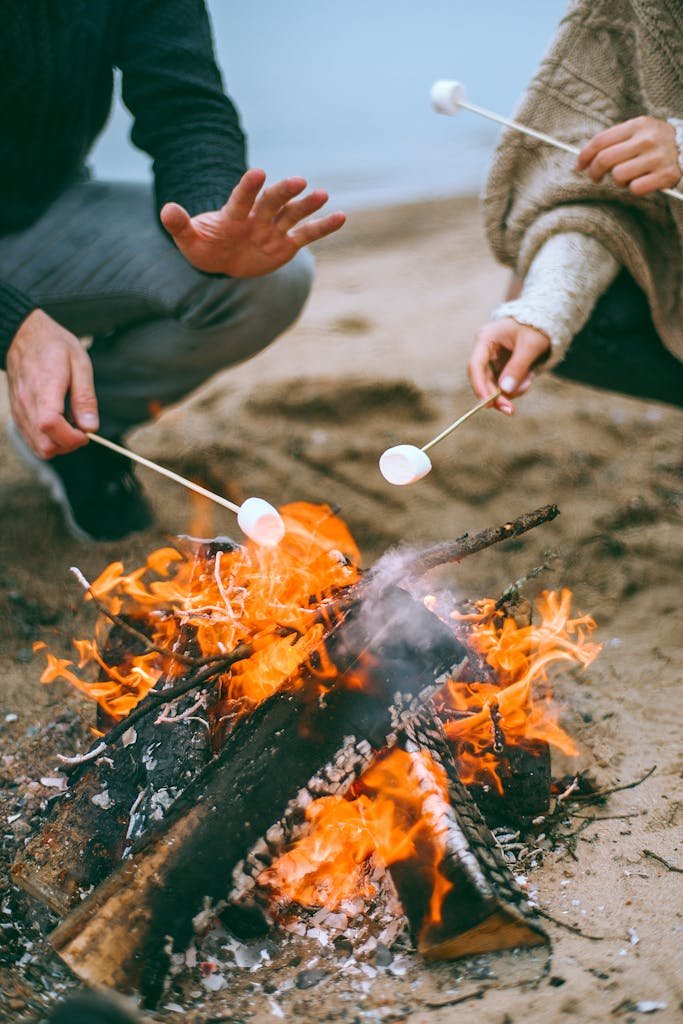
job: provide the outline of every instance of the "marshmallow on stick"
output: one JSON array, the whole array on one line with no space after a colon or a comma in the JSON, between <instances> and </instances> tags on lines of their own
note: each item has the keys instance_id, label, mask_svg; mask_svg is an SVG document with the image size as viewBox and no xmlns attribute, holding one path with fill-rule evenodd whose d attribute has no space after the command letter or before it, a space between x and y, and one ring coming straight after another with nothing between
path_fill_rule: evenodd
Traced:
<instances>
[{"instance_id":1,"label":"marshmallow on stick","mask_svg":"<svg viewBox=\"0 0 683 1024\"><path fill-rule=\"evenodd\" d=\"M285 525L277 510L262 498L252 497L246 499L241 506L146 458L95 433L87 432L89 439L154 471L230 510L237 514L238 524L246 536L261 546L274 547L281 541L285 533Z\"/></svg>"},{"instance_id":2,"label":"marshmallow on stick","mask_svg":"<svg viewBox=\"0 0 683 1024\"><path fill-rule=\"evenodd\" d=\"M467 91L463 83L453 80L437 80L432 87L430 94L433 107L437 112L448 115L456 115L462 108L554 147L574 155L579 155L580 149L545 133L536 130L470 102L467 98ZM683 193L676 190L667 188L659 191L672 198L683 201Z\"/></svg>"},{"instance_id":3,"label":"marshmallow on stick","mask_svg":"<svg viewBox=\"0 0 683 1024\"><path fill-rule=\"evenodd\" d=\"M495 400L503 391L499 388L492 394L479 402L422 447L404 444L391 447L382 454L379 461L380 472L389 483L400 486L414 483L426 476L433 467L427 451L442 441L469 418Z\"/></svg>"}]
</instances>

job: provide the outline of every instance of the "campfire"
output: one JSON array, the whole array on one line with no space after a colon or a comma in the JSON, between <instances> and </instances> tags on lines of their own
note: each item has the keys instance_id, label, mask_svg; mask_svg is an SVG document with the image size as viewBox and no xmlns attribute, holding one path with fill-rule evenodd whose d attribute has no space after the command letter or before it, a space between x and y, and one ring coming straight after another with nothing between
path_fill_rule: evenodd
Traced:
<instances>
[{"instance_id":1,"label":"campfire","mask_svg":"<svg viewBox=\"0 0 683 1024\"><path fill-rule=\"evenodd\" d=\"M417 553L393 552L364 574L358 549L344 522L327 507L297 503L280 509L287 533L277 548L184 538L154 553L133 573L114 562L92 584L76 573L98 613L93 639L78 640L73 661L47 651L43 682L65 679L97 704L97 731L90 752L67 761L70 786L14 864L14 879L64 919L50 939L64 960L87 982L140 992L151 1005L162 991L171 951L185 948L207 900L239 929L240 916L262 927L295 927L300 916L323 909L339 929L384 887L392 889L408 922L414 943L425 957L443 959L548 941L488 827L498 821L528 822L548 808L550 789L549 745L576 754L575 744L559 724L550 681L559 668L588 666L600 648L590 639L594 621L572 613L570 591L542 593L534 613L514 589L499 599L462 601L447 591L429 591L429 571L545 522L558 513L552 505L504 525Z\"/></svg>"}]
</instances>

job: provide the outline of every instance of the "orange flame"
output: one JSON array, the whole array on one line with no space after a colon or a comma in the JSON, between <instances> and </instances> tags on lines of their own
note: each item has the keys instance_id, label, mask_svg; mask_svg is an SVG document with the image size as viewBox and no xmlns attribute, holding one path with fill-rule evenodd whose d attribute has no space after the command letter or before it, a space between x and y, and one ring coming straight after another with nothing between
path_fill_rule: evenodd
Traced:
<instances>
[{"instance_id":1,"label":"orange flame","mask_svg":"<svg viewBox=\"0 0 683 1024\"><path fill-rule=\"evenodd\" d=\"M42 682L62 678L99 703L114 719L122 719L162 678L172 680L187 668L164 652L174 650L202 657L230 653L245 642L252 652L221 675L212 712L214 726L246 712L304 670L323 686L338 673L324 646L325 630L339 619L332 599L359 579L360 554L345 524L328 507L296 502L280 510L287 529L282 543L272 550L250 543L232 550L219 550L208 542L165 547L150 554L145 564L126 574L120 561L107 566L88 593L111 614L122 617L148 639L147 643L115 634L107 617L101 614L92 639L76 641L77 661L48 654ZM426 754L394 750L380 755L347 795L318 799L307 808L309 831L258 879L282 901L337 909L348 899L374 895L376 869L405 863L432 886L425 928L437 923L451 883L441 872L444 823L448 815L448 786L443 772ZM601 647L589 639L596 623L588 616L571 617L571 592L544 592L538 600L539 625L521 625L489 599L477 602L474 614L452 613L447 620L484 664L480 679L450 679L435 699L464 784L488 784L503 792L500 769L510 747L544 741L571 755L578 749L559 723L549 681L559 668L590 665ZM361 658L347 685L364 686L366 665ZM427 596L424 603L436 612L437 599Z\"/></svg>"},{"instance_id":2,"label":"orange flame","mask_svg":"<svg viewBox=\"0 0 683 1024\"><path fill-rule=\"evenodd\" d=\"M360 554L345 524L327 507L294 502L280 510L287 529L281 545L271 550L252 544L207 556L198 544L194 550L166 547L153 552L142 566L126 574L121 562L111 563L91 586L91 594L112 614L121 616L163 650L197 650L197 657L229 653L244 641L254 650L252 656L235 664L220 680L221 705L255 705L277 689L322 642L325 628L320 619L327 600L359 579ZM155 650L136 654L126 650L115 665L108 664L107 643L112 631L108 619L101 615L93 639L77 641L78 662L48 654L41 682L63 678L101 705L114 719L124 717L164 677L172 678L182 671L182 664Z\"/></svg>"},{"instance_id":3,"label":"orange flame","mask_svg":"<svg viewBox=\"0 0 683 1024\"><path fill-rule=\"evenodd\" d=\"M589 615L570 618L572 593L564 588L560 593L545 590L536 601L541 621L539 625L518 626L513 618L497 612L494 600L476 602L477 613L465 616L453 611L452 618L468 625L468 644L481 654L494 672L492 679L475 682L451 679L442 693L443 707L459 713L445 725L448 737L454 744L462 781L468 784L475 782L493 784L502 794L502 785L498 771L504 746L519 744L524 741L543 740L570 756L579 753L575 743L558 724L558 709L552 704L551 669L570 665L589 666L602 647L588 638L597 625Z\"/></svg>"},{"instance_id":4,"label":"orange flame","mask_svg":"<svg viewBox=\"0 0 683 1024\"><path fill-rule=\"evenodd\" d=\"M444 849L431 807L444 808L448 803L448 789L444 771L424 752L412 753L397 748L375 760L347 797L335 796L323 797L311 803L305 812L311 828L298 842L259 876L259 884L274 893L278 904L291 902L310 907L323 906L331 910L339 910L346 900L372 897L377 892L373 876L378 865L387 867L400 861L419 861L422 870L431 869L433 884L429 916L425 927L439 922L443 898L452 885L438 870Z\"/></svg>"}]
</instances>

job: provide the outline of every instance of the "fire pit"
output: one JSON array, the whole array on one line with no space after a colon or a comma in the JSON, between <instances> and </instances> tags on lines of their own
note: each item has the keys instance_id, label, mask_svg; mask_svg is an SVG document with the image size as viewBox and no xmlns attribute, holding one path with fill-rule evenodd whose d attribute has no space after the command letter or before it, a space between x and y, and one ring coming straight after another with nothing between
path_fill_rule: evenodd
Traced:
<instances>
[{"instance_id":1,"label":"fire pit","mask_svg":"<svg viewBox=\"0 0 683 1024\"><path fill-rule=\"evenodd\" d=\"M523 532L558 514L553 507L419 554L394 553L363 575L358 549L343 523L326 507L297 504L281 509L288 533L276 550L186 538L150 556L145 565L128 574L115 562L93 583L80 579L100 613L93 640L76 641L78 659L72 663L49 654L43 681L65 678L98 703L99 734L88 754L70 760L70 788L14 863L14 879L63 918L51 941L68 965L87 982L141 993L150 1005L160 996L173 950L186 948L208 899L238 931L240 920L295 929L300 908L321 908L343 933L349 906L356 908L385 885L397 896L418 950L429 958L449 958L547 941L484 819L525 821L547 809L550 787L548 743L572 754L575 746L558 723L548 679L555 666L589 664L596 654L590 617L572 617L570 592L544 593L533 625L528 606L513 597L469 603L427 589L425 577L432 568Z\"/></svg>"}]
</instances>

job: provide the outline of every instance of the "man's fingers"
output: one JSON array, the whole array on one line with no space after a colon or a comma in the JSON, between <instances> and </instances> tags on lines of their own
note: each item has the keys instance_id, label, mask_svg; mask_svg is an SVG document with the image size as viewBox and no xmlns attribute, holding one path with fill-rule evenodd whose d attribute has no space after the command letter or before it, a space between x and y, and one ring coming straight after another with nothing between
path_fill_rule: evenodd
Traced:
<instances>
[{"instance_id":1,"label":"man's fingers","mask_svg":"<svg viewBox=\"0 0 683 1024\"><path fill-rule=\"evenodd\" d=\"M222 207L221 214L224 219L242 221L246 220L253 210L256 199L266 180L266 173L260 169L254 168L247 171L233 190L226 204Z\"/></svg>"},{"instance_id":2,"label":"man's fingers","mask_svg":"<svg viewBox=\"0 0 683 1024\"><path fill-rule=\"evenodd\" d=\"M327 236L341 228L347 219L343 212L339 211L322 218L309 222L289 233L289 237L293 239L299 248Z\"/></svg>"},{"instance_id":3,"label":"man's fingers","mask_svg":"<svg viewBox=\"0 0 683 1024\"><path fill-rule=\"evenodd\" d=\"M324 206L330 196L323 190L315 190L300 200L288 202L275 218L275 224L284 232L288 231L302 220L315 213Z\"/></svg>"},{"instance_id":4,"label":"man's fingers","mask_svg":"<svg viewBox=\"0 0 683 1024\"><path fill-rule=\"evenodd\" d=\"M631 137L635 127L630 120L611 127L595 135L581 150L577 158L576 170L584 170L589 166L600 151L611 146L625 141Z\"/></svg>"},{"instance_id":5,"label":"man's fingers","mask_svg":"<svg viewBox=\"0 0 683 1024\"><path fill-rule=\"evenodd\" d=\"M184 208L176 203L166 203L160 212L160 219L162 224L168 233L175 239L181 241L186 237L192 234L193 230L190 216Z\"/></svg>"},{"instance_id":6,"label":"man's fingers","mask_svg":"<svg viewBox=\"0 0 683 1024\"><path fill-rule=\"evenodd\" d=\"M283 207L306 189L306 180L300 177L292 177L279 182L264 191L255 202L253 209L253 216L259 220L270 222L282 211Z\"/></svg>"},{"instance_id":7,"label":"man's fingers","mask_svg":"<svg viewBox=\"0 0 683 1024\"><path fill-rule=\"evenodd\" d=\"M98 406L95 392L92 365L90 360L85 352L77 352L71 359L70 406L75 425L83 431L96 431L99 426Z\"/></svg>"}]
</instances>

